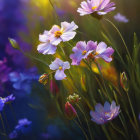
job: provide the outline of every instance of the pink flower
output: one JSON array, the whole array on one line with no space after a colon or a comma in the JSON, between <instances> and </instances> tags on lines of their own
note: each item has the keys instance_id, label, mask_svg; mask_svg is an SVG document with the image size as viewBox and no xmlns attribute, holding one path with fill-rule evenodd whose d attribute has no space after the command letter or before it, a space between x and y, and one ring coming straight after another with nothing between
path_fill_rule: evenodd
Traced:
<instances>
[{"instance_id":1,"label":"pink flower","mask_svg":"<svg viewBox=\"0 0 140 140\"><path fill-rule=\"evenodd\" d=\"M38 52L44 54L44 55L47 54L54 54L56 51L56 46L51 44L48 36L49 32L47 31L43 31L45 32L41 35L39 35L39 42L40 40L41 44L39 44L37 48Z\"/></svg>"},{"instance_id":2,"label":"pink flower","mask_svg":"<svg viewBox=\"0 0 140 140\"><path fill-rule=\"evenodd\" d=\"M71 54L70 57L72 60L72 65L79 65L82 59L86 59L90 53L94 51L95 50L97 46L97 42L89 41L88 40L87 45L85 41L79 41L76 45L72 50L73 50L74 54Z\"/></svg>"},{"instance_id":3,"label":"pink flower","mask_svg":"<svg viewBox=\"0 0 140 140\"><path fill-rule=\"evenodd\" d=\"M73 30L75 30L79 27L73 22L70 23L66 22L61 22L61 27L57 26L59 25L54 25L49 32L50 39L50 43L54 45L58 45L61 41L65 42L70 40L74 38L76 34L77 33Z\"/></svg>"},{"instance_id":4,"label":"pink flower","mask_svg":"<svg viewBox=\"0 0 140 140\"><path fill-rule=\"evenodd\" d=\"M106 47L108 46L103 42L100 42L97 47L94 53L96 59L97 58L102 58L103 59L107 62L111 62L112 60L111 56L114 52L114 49L110 47Z\"/></svg>"},{"instance_id":5,"label":"pink flower","mask_svg":"<svg viewBox=\"0 0 140 140\"><path fill-rule=\"evenodd\" d=\"M77 12L79 12L81 16L87 15L90 14L95 14L100 16L103 15L107 14L107 13L112 11L115 10L116 7L114 7L115 3L114 2L110 2L110 0L87 0L87 2L85 1L81 2L81 8L78 8Z\"/></svg>"}]
</instances>

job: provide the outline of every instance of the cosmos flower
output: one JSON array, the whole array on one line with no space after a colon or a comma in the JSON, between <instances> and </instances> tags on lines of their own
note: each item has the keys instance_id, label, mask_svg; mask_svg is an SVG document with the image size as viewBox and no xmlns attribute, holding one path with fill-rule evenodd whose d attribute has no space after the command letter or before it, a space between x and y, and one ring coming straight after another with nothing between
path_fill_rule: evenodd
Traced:
<instances>
[{"instance_id":1,"label":"cosmos flower","mask_svg":"<svg viewBox=\"0 0 140 140\"><path fill-rule=\"evenodd\" d=\"M114 17L115 20L119 22L128 23L129 21L125 16L119 13L117 13Z\"/></svg>"},{"instance_id":2,"label":"cosmos flower","mask_svg":"<svg viewBox=\"0 0 140 140\"><path fill-rule=\"evenodd\" d=\"M119 115L120 111L120 106L116 106L115 100L114 102L113 100L110 106L110 103L106 102L105 103L103 107L99 102L95 107L95 111L90 111L90 114L92 118L91 119L92 121L97 123L98 124L103 124L111 120L112 120Z\"/></svg>"},{"instance_id":3,"label":"cosmos flower","mask_svg":"<svg viewBox=\"0 0 140 140\"><path fill-rule=\"evenodd\" d=\"M80 16L82 16L90 14L97 15L101 16L107 14L107 13L112 11L115 10L115 6L114 8L115 3L114 2L110 2L110 0L87 0L87 2L85 1L81 2L81 8L78 8L77 12L81 13L80 14Z\"/></svg>"},{"instance_id":4,"label":"cosmos flower","mask_svg":"<svg viewBox=\"0 0 140 140\"><path fill-rule=\"evenodd\" d=\"M39 42L40 40L41 44L39 44L37 48L38 52L44 54L44 55L47 54L54 54L56 51L56 46L51 44L48 35L49 37L49 32L47 31L43 31L45 32L41 35L39 35Z\"/></svg>"},{"instance_id":5,"label":"cosmos flower","mask_svg":"<svg viewBox=\"0 0 140 140\"><path fill-rule=\"evenodd\" d=\"M15 128L15 130L20 130L25 127L28 127L32 122L27 119L28 118L22 118L24 119L20 119L18 122L18 124Z\"/></svg>"},{"instance_id":6,"label":"cosmos flower","mask_svg":"<svg viewBox=\"0 0 140 140\"><path fill-rule=\"evenodd\" d=\"M61 41L65 42L70 40L74 38L76 34L77 33L73 30L75 30L79 27L73 22L70 23L66 22L61 22L61 27L57 26L59 25L54 25L48 33L48 37L50 41L51 44L54 45L58 45Z\"/></svg>"},{"instance_id":7,"label":"cosmos flower","mask_svg":"<svg viewBox=\"0 0 140 140\"><path fill-rule=\"evenodd\" d=\"M4 98L0 97L0 111L2 111L5 104L15 100L15 96L14 98L13 94L10 95Z\"/></svg>"},{"instance_id":8,"label":"cosmos flower","mask_svg":"<svg viewBox=\"0 0 140 140\"><path fill-rule=\"evenodd\" d=\"M71 54L70 57L72 60L72 65L79 65L82 59L83 59L87 58L90 53L95 50L97 46L97 42L89 41L88 40L87 45L85 41L79 41L76 45L72 50L73 50L74 54Z\"/></svg>"},{"instance_id":9,"label":"cosmos flower","mask_svg":"<svg viewBox=\"0 0 140 140\"><path fill-rule=\"evenodd\" d=\"M105 60L107 62L111 62L112 60L111 56L114 52L114 49L110 47L106 47L108 46L103 42L100 42L97 47L93 55L94 55L95 58L101 58Z\"/></svg>"},{"instance_id":10,"label":"cosmos flower","mask_svg":"<svg viewBox=\"0 0 140 140\"><path fill-rule=\"evenodd\" d=\"M68 61L64 62L58 58L56 58L49 66L51 70L56 70L55 77L56 80L64 80L62 79L66 78L66 76L64 72L65 69L69 69L70 67L70 65Z\"/></svg>"}]
</instances>

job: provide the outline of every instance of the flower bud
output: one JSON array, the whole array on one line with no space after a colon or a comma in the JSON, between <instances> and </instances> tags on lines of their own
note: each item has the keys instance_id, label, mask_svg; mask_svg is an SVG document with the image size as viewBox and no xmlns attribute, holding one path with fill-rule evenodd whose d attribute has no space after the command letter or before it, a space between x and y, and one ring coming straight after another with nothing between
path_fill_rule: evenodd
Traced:
<instances>
[{"instance_id":1,"label":"flower bud","mask_svg":"<svg viewBox=\"0 0 140 140\"><path fill-rule=\"evenodd\" d=\"M55 81L56 80L50 80L50 90L53 95L56 95L59 91L59 89Z\"/></svg>"},{"instance_id":2,"label":"flower bud","mask_svg":"<svg viewBox=\"0 0 140 140\"><path fill-rule=\"evenodd\" d=\"M10 43L13 48L18 49L19 49L19 45L17 43L15 39L9 38L8 38Z\"/></svg>"},{"instance_id":3,"label":"flower bud","mask_svg":"<svg viewBox=\"0 0 140 140\"><path fill-rule=\"evenodd\" d=\"M81 99L78 94L73 93L75 94L71 95L69 95L67 99L68 101L72 103L76 103Z\"/></svg>"},{"instance_id":4,"label":"flower bud","mask_svg":"<svg viewBox=\"0 0 140 140\"><path fill-rule=\"evenodd\" d=\"M49 79L48 74L45 74L45 73L41 75L38 81L42 84L45 85L48 83L48 77Z\"/></svg>"},{"instance_id":5,"label":"flower bud","mask_svg":"<svg viewBox=\"0 0 140 140\"><path fill-rule=\"evenodd\" d=\"M120 74L120 83L122 87L125 91L128 91L129 90L128 81L127 77L125 72L124 72Z\"/></svg>"},{"instance_id":6,"label":"flower bud","mask_svg":"<svg viewBox=\"0 0 140 140\"><path fill-rule=\"evenodd\" d=\"M77 113L74 107L68 102L66 102L65 107L65 115L66 115L68 119L72 120L73 119L77 116Z\"/></svg>"}]
</instances>

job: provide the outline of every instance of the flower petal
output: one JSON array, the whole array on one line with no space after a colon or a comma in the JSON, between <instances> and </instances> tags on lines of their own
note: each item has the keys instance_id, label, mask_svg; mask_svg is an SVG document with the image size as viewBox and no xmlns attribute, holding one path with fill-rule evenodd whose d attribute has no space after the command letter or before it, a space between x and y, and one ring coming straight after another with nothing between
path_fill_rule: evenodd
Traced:
<instances>
[{"instance_id":1,"label":"flower petal","mask_svg":"<svg viewBox=\"0 0 140 140\"><path fill-rule=\"evenodd\" d=\"M63 32L70 32L77 29L79 27L73 22L70 23L66 22L61 22L61 27L63 30Z\"/></svg>"},{"instance_id":2,"label":"flower petal","mask_svg":"<svg viewBox=\"0 0 140 140\"><path fill-rule=\"evenodd\" d=\"M69 32L65 32L61 35L61 39L65 42L66 41L68 41L74 38L76 34L76 32L71 32L73 31Z\"/></svg>"},{"instance_id":3,"label":"flower petal","mask_svg":"<svg viewBox=\"0 0 140 140\"><path fill-rule=\"evenodd\" d=\"M110 110L110 103L106 101L104 105L104 110L105 112L109 112Z\"/></svg>"},{"instance_id":4,"label":"flower petal","mask_svg":"<svg viewBox=\"0 0 140 140\"><path fill-rule=\"evenodd\" d=\"M49 43L45 43L38 45L38 49L37 47L38 52L44 54L44 55L47 54L55 54L57 48L55 48L57 47Z\"/></svg>"},{"instance_id":5,"label":"flower petal","mask_svg":"<svg viewBox=\"0 0 140 140\"><path fill-rule=\"evenodd\" d=\"M55 74L55 79L58 80L63 80L66 76L63 70L60 70L58 69Z\"/></svg>"},{"instance_id":6,"label":"flower petal","mask_svg":"<svg viewBox=\"0 0 140 140\"><path fill-rule=\"evenodd\" d=\"M105 51L107 46L104 42L100 42L97 47L96 50L96 52L100 54Z\"/></svg>"},{"instance_id":7,"label":"flower petal","mask_svg":"<svg viewBox=\"0 0 140 140\"><path fill-rule=\"evenodd\" d=\"M69 69L70 67L70 65L68 61L67 61L63 63L63 67L64 71L65 69Z\"/></svg>"}]
</instances>

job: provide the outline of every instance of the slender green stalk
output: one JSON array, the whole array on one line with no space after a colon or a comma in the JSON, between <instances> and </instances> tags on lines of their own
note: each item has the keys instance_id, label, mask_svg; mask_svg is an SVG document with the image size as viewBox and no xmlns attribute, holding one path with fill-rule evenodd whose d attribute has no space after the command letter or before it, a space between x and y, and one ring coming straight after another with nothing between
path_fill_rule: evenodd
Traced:
<instances>
[{"instance_id":1,"label":"slender green stalk","mask_svg":"<svg viewBox=\"0 0 140 140\"><path fill-rule=\"evenodd\" d=\"M102 73L97 63L95 62L94 62L96 65L102 78L103 83L104 87L105 90L108 95L108 91L106 87L104 78ZM108 96L108 97L111 102L111 99L109 95Z\"/></svg>"},{"instance_id":2,"label":"slender green stalk","mask_svg":"<svg viewBox=\"0 0 140 140\"><path fill-rule=\"evenodd\" d=\"M76 124L82 131L86 139L87 140L89 140L87 135L84 130L75 119L74 121ZM79 120L79 119L78 118L78 120Z\"/></svg>"},{"instance_id":3,"label":"slender green stalk","mask_svg":"<svg viewBox=\"0 0 140 140\"><path fill-rule=\"evenodd\" d=\"M6 130L2 116L1 112L0 114L0 117L2 125L4 132L4 133L6 136L7 138ZM5 139L7 139L6 137Z\"/></svg>"},{"instance_id":4,"label":"slender green stalk","mask_svg":"<svg viewBox=\"0 0 140 140\"><path fill-rule=\"evenodd\" d=\"M128 54L130 60L133 65L133 62L130 54L126 44L122 35L118 29L115 25L114 23L109 20L105 18L104 19L104 20L110 23L115 29L119 35L123 43Z\"/></svg>"},{"instance_id":5,"label":"slender green stalk","mask_svg":"<svg viewBox=\"0 0 140 140\"><path fill-rule=\"evenodd\" d=\"M26 56L30 58L40 62L46 65L47 66L49 66L46 62L42 61L42 60L30 55L30 54L24 52L20 49L18 50Z\"/></svg>"},{"instance_id":6,"label":"slender green stalk","mask_svg":"<svg viewBox=\"0 0 140 140\"><path fill-rule=\"evenodd\" d=\"M91 140L93 140L92 134L90 128L87 118L84 112L78 104L76 104L79 109L84 116L87 124L89 133L91 138Z\"/></svg>"},{"instance_id":7,"label":"slender green stalk","mask_svg":"<svg viewBox=\"0 0 140 140\"><path fill-rule=\"evenodd\" d=\"M129 96L128 91L126 91L128 99L132 112L136 126L138 127L136 128L139 128L137 120L133 107L131 100Z\"/></svg>"}]
</instances>

